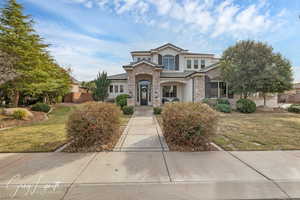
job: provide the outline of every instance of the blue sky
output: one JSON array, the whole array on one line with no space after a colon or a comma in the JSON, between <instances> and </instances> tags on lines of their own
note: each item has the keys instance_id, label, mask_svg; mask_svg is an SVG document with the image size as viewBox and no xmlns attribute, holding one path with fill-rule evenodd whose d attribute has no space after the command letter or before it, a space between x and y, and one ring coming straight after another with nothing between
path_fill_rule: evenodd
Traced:
<instances>
[{"instance_id":1,"label":"blue sky","mask_svg":"<svg viewBox=\"0 0 300 200\"><path fill-rule=\"evenodd\" d=\"M294 0L176 0L54 0L17 0L24 5L26 14L31 14L35 21L36 30L42 35L46 42L51 44L50 50L52 54L63 67L72 67L74 77L80 80L90 80L95 78L98 71L106 70L109 74L123 73L122 65L126 64L131 61L129 52L135 50L146 50L157 47L165 43L170 42L191 51L221 55L224 49L233 44L238 40L247 39L253 39L263 41L273 46L276 52L281 52L293 65L296 81L300 81L300 0Z\"/></svg>"}]
</instances>

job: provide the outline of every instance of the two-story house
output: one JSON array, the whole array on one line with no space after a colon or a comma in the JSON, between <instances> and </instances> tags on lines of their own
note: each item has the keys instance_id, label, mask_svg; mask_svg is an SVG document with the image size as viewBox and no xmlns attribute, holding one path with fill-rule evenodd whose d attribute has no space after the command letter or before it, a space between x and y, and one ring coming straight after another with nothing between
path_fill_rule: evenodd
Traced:
<instances>
[{"instance_id":1,"label":"two-story house","mask_svg":"<svg viewBox=\"0 0 300 200\"><path fill-rule=\"evenodd\" d=\"M227 98L233 96L228 93L228 88L225 82L221 81L219 77L219 72L217 68L218 58L213 54L193 53L169 43L157 48L146 51L135 51L131 52L132 60L133 60L130 64L122 66L126 72L126 73L109 76L109 78L112 82L109 88L109 98L114 98L120 94L128 94L132 97L129 101L129 105L147 105L160 106L162 103L175 101L192 102L198 102L205 98Z\"/></svg>"}]
</instances>

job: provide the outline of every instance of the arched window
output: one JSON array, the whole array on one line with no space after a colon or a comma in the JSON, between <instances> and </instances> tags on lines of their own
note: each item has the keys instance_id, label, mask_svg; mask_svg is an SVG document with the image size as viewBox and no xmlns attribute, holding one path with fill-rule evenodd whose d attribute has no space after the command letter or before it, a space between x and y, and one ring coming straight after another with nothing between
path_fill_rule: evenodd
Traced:
<instances>
[{"instance_id":1,"label":"arched window","mask_svg":"<svg viewBox=\"0 0 300 200\"><path fill-rule=\"evenodd\" d=\"M175 70L175 57L171 55L167 55L163 56L163 61L164 69L169 70Z\"/></svg>"}]
</instances>

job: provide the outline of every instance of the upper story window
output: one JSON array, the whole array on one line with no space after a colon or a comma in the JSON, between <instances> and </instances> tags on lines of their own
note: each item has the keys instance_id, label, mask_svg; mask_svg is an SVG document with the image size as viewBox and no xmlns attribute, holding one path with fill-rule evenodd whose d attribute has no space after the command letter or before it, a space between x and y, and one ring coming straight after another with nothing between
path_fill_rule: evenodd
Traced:
<instances>
[{"instance_id":1,"label":"upper story window","mask_svg":"<svg viewBox=\"0 0 300 200\"><path fill-rule=\"evenodd\" d=\"M201 60L201 68L205 68L205 60Z\"/></svg>"},{"instance_id":2,"label":"upper story window","mask_svg":"<svg viewBox=\"0 0 300 200\"><path fill-rule=\"evenodd\" d=\"M150 58L149 56L148 61L151 61L151 57Z\"/></svg>"},{"instance_id":3,"label":"upper story window","mask_svg":"<svg viewBox=\"0 0 300 200\"><path fill-rule=\"evenodd\" d=\"M194 60L194 69L198 69L199 64L198 66L198 60Z\"/></svg>"},{"instance_id":4,"label":"upper story window","mask_svg":"<svg viewBox=\"0 0 300 200\"><path fill-rule=\"evenodd\" d=\"M163 56L163 61L164 69L169 70L175 70L175 57L171 55L167 55Z\"/></svg>"},{"instance_id":5,"label":"upper story window","mask_svg":"<svg viewBox=\"0 0 300 200\"><path fill-rule=\"evenodd\" d=\"M187 69L191 69L191 60L187 60Z\"/></svg>"},{"instance_id":6,"label":"upper story window","mask_svg":"<svg viewBox=\"0 0 300 200\"><path fill-rule=\"evenodd\" d=\"M139 56L137 59L138 63L141 59Z\"/></svg>"}]
</instances>

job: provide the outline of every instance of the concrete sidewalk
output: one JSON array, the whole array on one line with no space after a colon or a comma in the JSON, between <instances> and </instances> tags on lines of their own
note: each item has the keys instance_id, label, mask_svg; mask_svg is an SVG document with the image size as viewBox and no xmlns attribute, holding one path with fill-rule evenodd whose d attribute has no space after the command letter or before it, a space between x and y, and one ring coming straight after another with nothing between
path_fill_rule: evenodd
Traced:
<instances>
[{"instance_id":1,"label":"concrete sidewalk","mask_svg":"<svg viewBox=\"0 0 300 200\"><path fill-rule=\"evenodd\" d=\"M0 154L0 199L73 199L96 199L111 200L120 199L124 200L147 199L181 200L186 199L192 200L201 199L277 199L300 198L300 151L277 151L273 152L232 152L232 154L225 152L203 152L191 153L169 152L120 152L79 154L61 153L13 154Z\"/></svg>"},{"instance_id":2,"label":"concrete sidewalk","mask_svg":"<svg viewBox=\"0 0 300 200\"><path fill-rule=\"evenodd\" d=\"M40 200L44 199L59 200L96 200L154 200L177 200L218 199L300 199L300 151L242 152L197 152L191 153L169 152L161 134L160 128L148 108L139 108L147 111L138 110L130 122L114 152L88 153L36 153L0 154L0 199L17 199Z\"/></svg>"}]
</instances>

